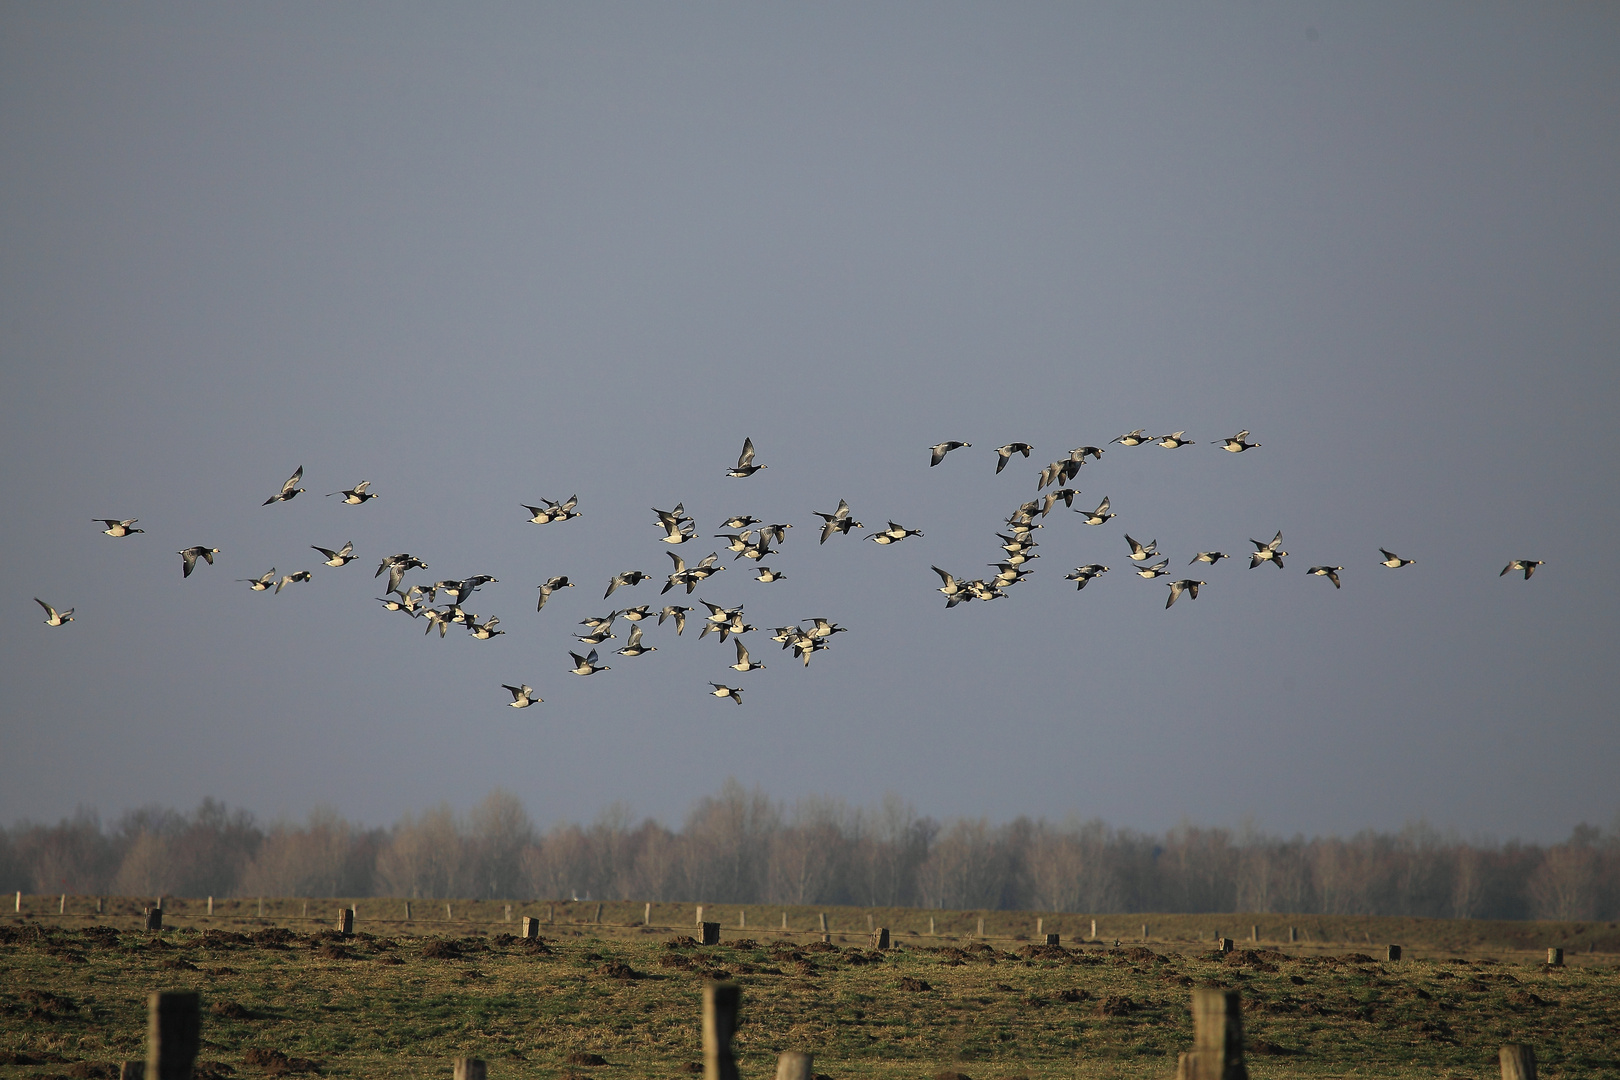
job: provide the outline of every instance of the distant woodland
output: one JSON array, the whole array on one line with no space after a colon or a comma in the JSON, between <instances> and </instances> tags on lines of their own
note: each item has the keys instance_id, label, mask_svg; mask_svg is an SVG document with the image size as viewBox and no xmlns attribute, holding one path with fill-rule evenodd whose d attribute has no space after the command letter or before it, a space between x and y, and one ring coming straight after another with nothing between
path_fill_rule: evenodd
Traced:
<instances>
[{"instance_id":1,"label":"distant woodland","mask_svg":"<svg viewBox=\"0 0 1620 1080\"><path fill-rule=\"evenodd\" d=\"M1036 910L1059 912L1286 912L1471 918L1588 920L1620 918L1620 819L1608 830L1581 824L1559 845L1466 842L1417 824L1392 834L1364 831L1352 837L1284 837L1183 824L1160 836L1113 827L1099 821L935 821L891 796L874 808L852 808L838 801L806 798L788 807L730 781L715 796L699 799L678 831L614 806L592 823L537 829L515 795L497 788L466 816L442 805L372 829L319 809L302 822L261 823L210 798L190 813L154 807L129 812L109 826L88 810L53 825L24 822L0 831L0 890L8 892L191 896L372 896L523 900L571 898Z\"/></svg>"}]
</instances>

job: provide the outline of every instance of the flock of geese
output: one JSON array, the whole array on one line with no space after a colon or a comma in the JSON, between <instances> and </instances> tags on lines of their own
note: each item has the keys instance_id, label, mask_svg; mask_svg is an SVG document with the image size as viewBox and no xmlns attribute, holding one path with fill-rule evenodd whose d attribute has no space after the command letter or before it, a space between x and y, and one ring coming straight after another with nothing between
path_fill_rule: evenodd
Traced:
<instances>
[{"instance_id":1,"label":"flock of geese","mask_svg":"<svg viewBox=\"0 0 1620 1080\"><path fill-rule=\"evenodd\" d=\"M1018 506L1004 521L1006 531L996 533L1002 555L989 565L997 573L987 578L964 578L933 565L948 609L964 602L997 600L1031 575L1039 544L1034 535L1060 501L1086 525L1100 526L1115 518L1107 496L1092 510L1072 505L1080 492L1068 486L1088 461L1100 461L1106 448L1086 445L1043 467L1037 479L1037 497ZM498 580L489 575L406 584L406 575L429 564L408 552L383 556L373 578L388 577L383 607L424 621L426 635L437 629L441 639L457 624L479 641L504 635L496 615L481 619L464 607L479 589ZM612 653L630 660L658 649L644 643L644 621L653 618L682 635L694 606L648 602L580 620L585 632L574 635L586 653L569 652L572 673L585 678L609 670L596 648L617 637L614 628L621 619L630 625L624 645ZM659 596L680 588L689 597L703 581L727 569L720 561L720 548L689 565L675 547L697 539L697 524L680 502L670 510L651 509L672 564ZM753 564L753 579L764 584L786 579L786 574L762 561L781 550L793 525L738 514L720 522L724 550ZM746 621L743 606L728 608L698 598L702 608L700 640L714 633L721 644L732 638L737 658L730 670L744 674L766 667L752 658L742 637L760 629ZM1167 578L1166 610L1184 595L1195 601L1206 581L1173 574L1155 539L1144 543L1124 535L1134 573L1147 580ZM819 617L772 629L771 639L805 666L846 627ZM866 528L842 498L832 512L812 511L822 522L819 543ZM540 500L541 506L522 505L531 524L546 525L580 518L577 495L564 501ZM1196 444L1182 431L1152 437L1139 428L1108 441L1127 448L1152 444L1172 451ZM1250 540L1249 569L1269 563L1282 571L1288 553L1281 530L1269 541ZM283 575L274 567L257 577L238 579L255 592L274 591L313 579L309 569ZM726 477L746 479L765 469L749 437ZM924 535L891 520L864 538L885 547ZM197 544L180 550L183 578L190 578L200 559L211 566L220 549ZM612 574L602 599L657 578L640 569ZM136 519L97 519L107 536L120 540L144 533ZM304 492L302 465L262 505L288 502ZM351 542L336 550L310 544L327 567L340 568L357 559ZM329 493L347 505L361 505L379 496L365 479L352 488ZM996 474L1002 473L1014 456L1031 457L1033 445L1016 441L996 448ZM525 708L544 701L530 685L501 684L511 694L510 708ZM1080 591L1111 567L1097 563L1075 567L1066 577ZM538 584L537 612L558 591L578 584L561 574ZM1259 448L1245 429L1213 445L1233 454ZM971 442L950 440L929 447L931 469ZM74 608L60 611L36 596L48 626L59 627L73 621ZM709 681L711 695L741 705L743 687ZM1343 566L1315 565L1305 571L1340 588ZM1498 576L1520 571L1527 581L1543 561L1512 559ZM1416 562L1381 547L1379 565L1398 571ZM1233 556L1221 551L1200 551L1187 564L1212 566Z\"/></svg>"}]
</instances>

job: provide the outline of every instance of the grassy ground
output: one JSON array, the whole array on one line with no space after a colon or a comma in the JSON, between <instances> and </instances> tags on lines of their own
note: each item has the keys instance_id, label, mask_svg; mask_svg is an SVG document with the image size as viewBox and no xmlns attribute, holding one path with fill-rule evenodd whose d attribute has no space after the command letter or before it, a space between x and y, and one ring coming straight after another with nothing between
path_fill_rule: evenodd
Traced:
<instances>
[{"instance_id":1,"label":"grassy ground","mask_svg":"<svg viewBox=\"0 0 1620 1080\"><path fill-rule=\"evenodd\" d=\"M1192 1037L1187 1004L1194 986L1227 986L1241 992L1253 1076L1485 1077L1495 1075L1495 1048L1508 1041L1534 1044L1544 1077L1620 1076L1620 975L1613 953L1582 951L1620 937L1611 925L1485 924L1407 920L1293 920L1302 941L1285 946L1289 921L1270 916L1251 945L1252 916L1099 918L1100 943L1080 945L1091 918L1043 916L1043 930L1064 934L1065 948L1051 949L1016 939L1034 932L1034 915L985 912L987 939L975 938L979 913L873 911L874 922L895 928L895 949L880 954L865 948L866 910L828 910L833 942L822 944L814 909L787 909L794 936L779 932L782 908L708 909L729 926L722 946L670 948L693 920L692 906L656 906L653 922L680 920L681 930L611 924L641 919L642 905L606 905L599 925L594 904L557 905L541 946L509 937L503 904L442 906L419 901L405 924L402 901L360 900L359 934L342 939L296 901L236 902L219 902L211 919L200 901L166 901L163 934L140 932L137 902L109 901L102 913L59 914L55 898L25 898L24 915L0 918L0 1077L104 1076L113 1062L144 1056L145 994L152 989L195 989L203 996L204 1075L448 1076L450 1058L468 1054L489 1060L491 1076L618 1080L685 1075L699 1059L700 987L721 977L743 986L743 1013L736 1044L743 1076L768 1076L782 1049L810 1050L817 1072L836 1078L926 1078L947 1070L978 1079L1169 1076ZM1216 929L1238 940L1238 951L1223 959L1207 944ZM1545 944L1563 942L1569 965L1545 967ZM1384 963L1382 942L1401 940L1407 960ZM1137 937L1148 920L1150 948L1114 938ZM514 907L513 916L548 913L544 904ZM335 901L310 902L317 915L335 913Z\"/></svg>"}]
</instances>

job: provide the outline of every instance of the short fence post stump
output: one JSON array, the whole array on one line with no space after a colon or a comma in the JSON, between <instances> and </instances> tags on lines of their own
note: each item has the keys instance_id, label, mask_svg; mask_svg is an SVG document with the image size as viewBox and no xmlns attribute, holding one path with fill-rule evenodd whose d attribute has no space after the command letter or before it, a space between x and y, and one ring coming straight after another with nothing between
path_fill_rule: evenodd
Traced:
<instances>
[{"instance_id":1,"label":"short fence post stump","mask_svg":"<svg viewBox=\"0 0 1620 1080\"><path fill-rule=\"evenodd\" d=\"M825 913L819 913L819 931L825 935L828 931L828 927Z\"/></svg>"},{"instance_id":2,"label":"short fence post stump","mask_svg":"<svg viewBox=\"0 0 1620 1080\"><path fill-rule=\"evenodd\" d=\"M147 1054L144 1075L149 1080L190 1080L199 1044L200 1020L199 994L188 991L163 991L150 994Z\"/></svg>"},{"instance_id":3,"label":"short fence post stump","mask_svg":"<svg viewBox=\"0 0 1620 1080\"><path fill-rule=\"evenodd\" d=\"M504 908L503 922L508 922L512 921L512 905L506 904Z\"/></svg>"},{"instance_id":4,"label":"short fence post stump","mask_svg":"<svg viewBox=\"0 0 1620 1080\"><path fill-rule=\"evenodd\" d=\"M410 922L412 917L411 904L409 900L406 900L404 907L404 917L406 922Z\"/></svg>"},{"instance_id":5,"label":"short fence post stump","mask_svg":"<svg viewBox=\"0 0 1620 1080\"><path fill-rule=\"evenodd\" d=\"M1149 924L1142 924L1141 933L1141 939L1145 944L1149 939Z\"/></svg>"},{"instance_id":6,"label":"short fence post stump","mask_svg":"<svg viewBox=\"0 0 1620 1080\"><path fill-rule=\"evenodd\" d=\"M650 926L651 924L651 903L647 902L644 906L644 914L643 925Z\"/></svg>"},{"instance_id":7,"label":"short fence post stump","mask_svg":"<svg viewBox=\"0 0 1620 1080\"><path fill-rule=\"evenodd\" d=\"M1509 1044L1501 1047L1499 1053L1499 1061L1502 1080L1536 1080L1536 1065L1534 1052L1532 1047L1520 1044Z\"/></svg>"},{"instance_id":8,"label":"short fence post stump","mask_svg":"<svg viewBox=\"0 0 1620 1080\"><path fill-rule=\"evenodd\" d=\"M705 1080L739 1080L737 1066L731 1050L731 1041L735 1032L741 989L735 984L710 984L704 986L702 1037L704 1074Z\"/></svg>"},{"instance_id":9,"label":"short fence post stump","mask_svg":"<svg viewBox=\"0 0 1620 1080\"><path fill-rule=\"evenodd\" d=\"M1402 954L1402 946L1393 944L1386 946L1386 961L1391 962L1397 962L1401 960Z\"/></svg>"},{"instance_id":10,"label":"short fence post stump","mask_svg":"<svg viewBox=\"0 0 1620 1080\"><path fill-rule=\"evenodd\" d=\"M354 921L355 913L352 908L345 907L340 909L337 921L337 931L344 936L352 935L354 931Z\"/></svg>"},{"instance_id":11,"label":"short fence post stump","mask_svg":"<svg viewBox=\"0 0 1620 1080\"><path fill-rule=\"evenodd\" d=\"M936 936L935 922L935 918L931 916L929 919L929 936Z\"/></svg>"},{"instance_id":12,"label":"short fence post stump","mask_svg":"<svg viewBox=\"0 0 1620 1080\"><path fill-rule=\"evenodd\" d=\"M721 928L719 922L705 922L701 924L701 945L719 945Z\"/></svg>"},{"instance_id":13,"label":"short fence post stump","mask_svg":"<svg viewBox=\"0 0 1620 1080\"><path fill-rule=\"evenodd\" d=\"M447 921L453 921L453 906L449 903L445 903L445 909L446 915L445 917Z\"/></svg>"},{"instance_id":14,"label":"short fence post stump","mask_svg":"<svg viewBox=\"0 0 1620 1080\"><path fill-rule=\"evenodd\" d=\"M258 917L262 918L264 915L264 902L262 897L258 897L257 910Z\"/></svg>"},{"instance_id":15,"label":"short fence post stump","mask_svg":"<svg viewBox=\"0 0 1620 1080\"><path fill-rule=\"evenodd\" d=\"M61 894L59 904L59 915L65 915L66 899L66 894Z\"/></svg>"},{"instance_id":16,"label":"short fence post stump","mask_svg":"<svg viewBox=\"0 0 1620 1080\"><path fill-rule=\"evenodd\" d=\"M984 919L982 916L978 918L977 925L977 937L983 938L985 933L984 926Z\"/></svg>"},{"instance_id":17,"label":"short fence post stump","mask_svg":"<svg viewBox=\"0 0 1620 1080\"><path fill-rule=\"evenodd\" d=\"M1564 953L1562 947L1549 947L1547 951L1547 964L1550 966L1562 966L1564 963Z\"/></svg>"},{"instance_id":18,"label":"short fence post stump","mask_svg":"<svg viewBox=\"0 0 1620 1080\"><path fill-rule=\"evenodd\" d=\"M486 1080L486 1063L481 1059L463 1057L454 1059L453 1072L454 1080Z\"/></svg>"},{"instance_id":19,"label":"short fence post stump","mask_svg":"<svg viewBox=\"0 0 1620 1080\"><path fill-rule=\"evenodd\" d=\"M21 905L22 895L20 891L17 891L15 895L14 910L17 914L21 912Z\"/></svg>"},{"instance_id":20,"label":"short fence post stump","mask_svg":"<svg viewBox=\"0 0 1620 1080\"><path fill-rule=\"evenodd\" d=\"M1258 942L1258 925L1251 925L1251 935L1250 940L1253 942Z\"/></svg>"},{"instance_id":21,"label":"short fence post stump","mask_svg":"<svg viewBox=\"0 0 1620 1080\"><path fill-rule=\"evenodd\" d=\"M148 932L160 932L162 928L162 908L147 908L142 910L144 915L144 929Z\"/></svg>"},{"instance_id":22,"label":"short fence post stump","mask_svg":"<svg viewBox=\"0 0 1620 1080\"><path fill-rule=\"evenodd\" d=\"M1089 939L1094 941L1097 937L1097 921L1092 918L1090 926L1090 934Z\"/></svg>"},{"instance_id":23,"label":"short fence post stump","mask_svg":"<svg viewBox=\"0 0 1620 1080\"><path fill-rule=\"evenodd\" d=\"M1224 954L1229 954L1233 952L1234 948L1234 943L1232 939L1228 938L1222 938L1218 945L1218 951Z\"/></svg>"},{"instance_id":24,"label":"short fence post stump","mask_svg":"<svg viewBox=\"0 0 1620 1080\"><path fill-rule=\"evenodd\" d=\"M1296 943L1298 939L1297 932L1297 928L1293 927L1289 927L1289 937L1288 939L1291 944Z\"/></svg>"},{"instance_id":25,"label":"short fence post stump","mask_svg":"<svg viewBox=\"0 0 1620 1080\"><path fill-rule=\"evenodd\" d=\"M789 930L788 917L786 910L782 911L781 928L782 932L786 932Z\"/></svg>"},{"instance_id":26,"label":"short fence post stump","mask_svg":"<svg viewBox=\"0 0 1620 1080\"><path fill-rule=\"evenodd\" d=\"M739 910L739 929L746 929L747 924L746 921L746 910Z\"/></svg>"},{"instance_id":27,"label":"short fence post stump","mask_svg":"<svg viewBox=\"0 0 1620 1080\"><path fill-rule=\"evenodd\" d=\"M1049 933L1044 935L1046 946L1060 946L1060 935L1056 933Z\"/></svg>"},{"instance_id":28,"label":"short fence post stump","mask_svg":"<svg viewBox=\"0 0 1620 1080\"><path fill-rule=\"evenodd\" d=\"M214 898L209 895L207 902L207 914L211 917L214 913Z\"/></svg>"},{"instance_id":29,"label":"short fence post stump","mask_svg":"<svg viewBox=\"0 0 1620 1080\"><path fill-rule=\"evenodd\" d=\"M119 1080L143 1080L145 1072L145 1062L140 1060L122 1061L119 1071Z\"/></svg>"},{"instance_id":30,"label":"short fence post stump","mask_svg":"<svg viewBox=\"0 0 1620 1080\"><path fill-rule=\"evenodd\" d=\"M890 946L890 934L888 928L884 927L879 927L874 929L871 935L871 948L878 950L887 950Z\"/></svg>"},{"instance_id":31,"label":"short fence post stump","mask_svg":"<svg viewBox=\"0 0 1620 1080\"><path fill-rule=\"evenodd\" d=\"M540 921L535 917L523 916L521 922L521 938L528 940L536 940L539 936Z\"/></svg>"},{"instance_id":32,"label":"short fence post stump","mask_svg":"<svg viewBox=\"0 0 1620 1080\"><path fill-rule=\"evenodd\" d=\"M603 909L603 904L599 903L596 905L594 923L600 925L602 921Z\"/></svg>"},{"instance_id":33,"label":"short fence post stump","mask_svg":"<svg viewBox=\"0 0 1620 1080\"><path fill-rule=\"evenodd\" d=\"M779 1057L776 1074L776 1080L812 1080L813 1074L812 1068L813 1060L811 1054L786 1050Z\"/></svg>"},{"instance_id":34,"label":"short fence post stump","mask_svg":"<svg viewBox=\"0 0 1620 1080\"><path fill-rule=\"evenodd\" d=\"M696 908L695 926L700 927L703 925L703 921L704 907L699 904Z\"/></svg>"},{"instance_id":35,"label":"short fence post stump","mask_svg":"<svg viewBox=\"0 0 1620 1080\"><path fill-rule=\"evenodd\" d=\"M1247 1073L1243 1058L1243 1042L1239 993L1212 989L1197 989L1193 991L1192 1008L1195 1027L1194 1050L1183 1057L1178 1069L1178 1076L1182 1075L1185 1066L1186 1080L1247 1080Z\"/></svg>"}]
</instances>

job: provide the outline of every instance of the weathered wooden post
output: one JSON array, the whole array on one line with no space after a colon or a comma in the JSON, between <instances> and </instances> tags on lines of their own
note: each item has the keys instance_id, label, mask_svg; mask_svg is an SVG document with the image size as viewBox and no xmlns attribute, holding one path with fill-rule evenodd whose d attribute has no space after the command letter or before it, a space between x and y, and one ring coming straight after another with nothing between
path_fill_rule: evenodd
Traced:
<instances>
[{"instance_id":1,"label":"weathered wooden post","mask_svg":"<svg viewBox=\"0 0 1620 1080\"><path fill-rule=\"evenodd\" d=\"M257 905L258 917L262 918L264 915L264 901L262 896L258 898Z\"/></svg>"},{"instance_id":2,"label":"weathered wooden post","mask_svg":"<svg viewBox=\"0 0 1620 1080\"><path fill-rule=\"evenodd\" d=\"M21 903L22 895L20 890L15 893L14 910L17 914L21 912Z\"/></svg>"},{"instance_id":3,"label":"weathered wooden post","mask_svg":"<svg viewBox=\"0 0 1620 1080\"><path fill-rule=\"evenodd\" d=\"M1509 1044L1501 1047L1499 1051L1499 1061L1502 1080L1536 1080L1536 1063L1533 1048L1527 1045L1517 1044Z\"/></svg>"},{"instance_id":4,"label":"weathered wooden post","mask_svg":"<svg viewBox=\"0 0 1620 1080\"><path fill-rule=\"evenodd\" d=\"M451 903L447 902L445 905L445 910L446 914L445 917L447 921L453 921L453 907Z\"/></svg>"},{"instance_id":5,"label":"weathered wooden post","mask_svg":"<svg viewBox=\"0 0 1620 1080\"><path fill-rule=\"evenodd\" d=\"M929 922L929 936L936 936L935 921L934 917L930 915Z\"/></svg>"},{"instance_id":6,"label":"weathered wooden post","mask_svg":"<svg viewBox=\"0 0 1620 1080\"><path fill-rule=\"evenodd\" d=\"M866 919L868 923L868 929L869 933L875 929L874 918L871 913L866 913Z\"/></svg>"},{"instance_id":7,"label":"weathered wooden post","mask_svg":"<svg viewBox=\"0 0 1620 1080\"><path fill-rule=\"evenodd\" d=\"M738 1011L740 1000L740 989L736 984L710 983L704 987L702 1037L704 1074L705 1080L739 1080L738 1070L731 1049L731 1041L736 1029Z\"/></svg>"},{"instance_id":8,"label":"weathered wooden post","mask_svg":"<svg viewBox=\"0 0 1620 1080\"><path fill-rule=\"evenodd\" d=\"M602 918L604 906L602 903L598 903L595 910L594 923L598 925L602 924Z\"/></svg>"},{"instance_id":9,"label":"weathered wooden post","mask_svg":"<svg viewBox=\"0 0 1620 1080\"><path fill-rule=\"evenodd\" d=\"M1149 939L1149 924L1142 924L1141 933L1141 939L1145 944Z\"/></svg>"},{"instance_id":10,"label":"weathered wooden post","mask_svg":"<svg viewBox=\"0 0 1620 1080\"><path fill-rule=\"evenodd\" d=\"M404 903L404 917L406 922L410 922L412 917L411 902L407 899Z\"/></svg>"},{"instance_id":11,"label":"weathered wooden post","mask_svg":"<svg viewBox=\"0 0 1620 1080\"><path fill-rule=\"evenodd\" d=\"M1090 934L1089 939L1094 941L1097 937L1097 923L1096 919L1092 919L1090 925Z\"/></svg>"},{"instance_id":12,"label":"weathered wooden post","mask_svg":"<svg viewBox=\"0 0 1620 1080\"><path fill-rule=\"evenodd\" d=\"M983 938L985 933L983 916L979 916L977 923L977 937Z\"/></svg>"},{"instance_id":13,"label":"weathered wooden post","mask_svg":"<svg viewBox=\"0 0 1620 1080\"><path fill-rule=\"evenodd\" d=\"M104 899L98 896L97 901L97 905L96 909L97 915L102 915L104 912Z\"/></svg>"},{"instance_id":14,"label":"weathered wooden post","mask_svg":"<svg viewBox=\"0 0 1620 1080\"><path fill-rule=\"evenodd\" d=\"M308 901L304 900L302 903L302 917L307 918L308 916Z\"/></svg>"},{"instance_id":15,"label":"weathered wooden post","mask_svg":"<svg viewBox=\"0 0 1620 1080\"><path fill-rule=\"evenodd\" d=\"M160 932L162 928L162 908L147 908L142 910L144 915L144 929L148 932Z\"/></svg>"},{"instance_id":16,"label":"weathered wooden post","mask_svg":"<svg viewBox=\"0 0 1620 1080\"><path fill-rule=\"evenodd\" d=\"M119 1080L144 1080L145 1068L145 1060L133 1060L120 1063Z\"/></svg>"},{"instance_id":17,"label":"weathered wooden post","mask_svg":"<svg viewBox=\"0 0 1620 1080\"><path fill-rule=\"evenodd\" d=\"M789 929L787 912L785 910L782 912L781 927L782 932L787 932Z\"/></svg>"},{"instance_id":18,"label":"weathered wooden post","mask_svg":"<svg viewBox=\"0 0 1620 1080\"><path fill-rule=\"evenodd\" d=\"M482 1059L462 1057L454 1059L453 1068L453 1080L486 1080L486 1063Z\"/></svg>"},{"instance_id":19,"label":"weathered wooden post","mask_svg":"<svg viewBox=\"0 0 1620 1080\"><path fill-rule=\"evenodd\" d=\"M828 926L825 913L819 913L819 930L822 934L826 934L828 931Z\"/></svg>"},{"instance_id":20,"label":"weathered wooden post","mask_svg":"<svg viewBox=\"0 0 1620 1080\"><path fill-rule=\"evenodd\" d=\"M555 924L555 915L554 904L548 902L547 911L547 922L550 924Z\"/></svg>"},{"instance_id":21,"label":"weathered wooden post","mask_svg":"<svg viewBox=\"0 0 1620 1080\"><path fill-rule=\"evenodd\" d=\"M1386 945L1386 962L1397 962L1401 960L1402 954L1402 945Z\"/></svg>"},{"instance_id":22,"label":"weathered wooden post","mask_svg":"<svg viewBox=\"0 0 1620 1080\"><path fill-rule=\"evenodd\" d=\"M1179 1056L1177 1074L1178 1080L1247 1080L1247 1073L1243 1058L1243 1043L1239 994L1235 992L1215 989L1197 989L1193 991L1192 1008L1195 1028L1194 1049Z\"/></svg>"},{"instance_id":23,"label":"weathered wooden post","mask_svg":"<svg viewBox=\"0 0 1620 1080\"><path fill-rule=\"evenodd\" d=\"M1044 919L1041 917L1037 917L1036 936L1039 937L1044 934Z\"/></svg>"},{"instance_id":24,"label":"weathered wooden post","mask_svg":"<svg viewBox=\"0 0 1620 1080\"><path fill-rule=\"evenodd\" d=\"M740 908L739 913L739 930L745 930L747 925L746 922L746 910Z\"/></svg>"},{"instance_id":25,"label":"weathered wooden post","mask_svg":"<svg viewBox=\"0 0 1620 1080\"><path fill-rule=\"evenodd\" d=\"M539 928L540 924L538 919L533 917L524 916L521 921L521 937L526 940L536 940L539 936Z\"/></svg>"},{"instance_id":26,"label":"weathered wooden post","mask_svg":"<svg viewBox=\"0 0 1620 1080\"><path fill-rule=\"evenodd\" d=\"M512 921L512 905L507 903L504 907L503 921L508 923Z\"/></svg>"},{"instance_id":27,"label":"weathered wooden post","mask_svg":"<svg viewBox=\"0 0 1620 1080\"><path fill-rule=\"evenodd\" d=\"M344 936L353 935L355 911L351 908L345 907L340 909L337 921L337 931Z\"/></svg>"},{"instance_id":28,"label":"weathered wooden post","mask_svg":"<svg viewBox=\"0 0 1620 1080\"><path fill-rule=\"evenodd\" d=\"M212 917L214 913L214 900L213 896L209 896L207 900L207 914Z\"/></svg>"},{"instance_id":29,"label":"weathered wooden post","mask_svg":"<svg viewBox=\"0 0 1620 1080\"><path fill-rule=\"evenodd\" d=\"M644 916L643 925L650 926L651 924L651 903L646 901L644 908Z\"/></svg>"},{"instance_id":30,"label":"weathered wooden post","mask_svg":"<svg viewBox=\"0 0 1620 1080\"><path fill-rule=\"evenodd\" d=\"M1547 964L1550 966L1563 966L1564 962L1564 950L1560 947L1549 947L1547 951Z\"/></svg>"},{"instance_id":31,"label":"weathered wooden post","mask_svg":"<svg viewBox=\"0 0 1620 1080\"><path fill-rule=\"evenodd\" d=\"M1298 937L1297 927L1289 927L1289 943L1292 944L1297 943Z\"/></svg>"},{"instance_id":32,"label":"weathered wooden post","mask_svg":"<svg viewBox=\"0 0 1620 1080\"><path fill-rule=\"evenodd\" d=\"M1231 954L1234 950L1234 943L1232 939L1228 938L1222 938L1218 945L1218 951L1224 954Z\"/></svg>"},{"instance_id":33,"label":"weathered wooden post","mask_svg":"<svg viewBox=\"0 0 1620 1080\"><path fill-rule=\"evenodd\" d=\"M877 927L872 931L870 940L871 948L882 951L890 948L890 934L888 928L884 927Z\"/></svg>"},{"instance_id":34,"label":"weathered wooden post","mask_svg":"<svg viewBox=\"0 0 1620 1080\"><path fill-rule=\"evenodd\" d=\"M1060 935L1056 933L1044 934L1045 944L1048 946L1060 946Z\"/></svg>"},{"instance_id":35,"label":"weathered wooden post","mask_svg":"<svg viewBox=\"0 0 1620 1080\"><path fill-rule=\"evenodd\" d=\"M144 1076L150 1080L191 1080L193 1066L197 1053L200 1034L200 1010L198 993L190 991L162 991L149 994L149 1016L147 1054Z\"/></svg>"},{"instance_id":36,"label":"weathered wooden post","mask_svg":"<svg viewBox=\"0 0 1620 1080\"><path fill-rule=\"evenodd\" d=\"M1250 938L1251 942L1258 942L1258 925L1251 925L1251 936Z\"/></svg>"},{"instance_id":37,"label":"weathered wooden post","mask_svg":"<svg viewBox=\"0 0 1620 1080\"><path fill-rule=\"evenodd\" d=\"M703 925L704 919L703 920L704 909L703 905L696 905L696 911L695 926L700 927Z\"/></svg>"},{"instance_id":38,"label":"weathered wooden post","mask_svg":"<svg viewBox=\"0 0 1620 1080\"><path fill-rule=\"evenodd\" d=\"M776 1074L776 1080L812 1080L813 1075L812 1066L813 1060L811 1054L786 1050L779 1057Z\"/></svg>"},{"instance_id":39,"label":"weathered wooden post","mask_svg":"<svg viewBox=\"0 0 1620 1080\"><path fill-rule=\"evenodd\" d=\"M701 945L719 945L721 927L718 922L705 922L700 925Z\"/></svg>"}]
</instances>

